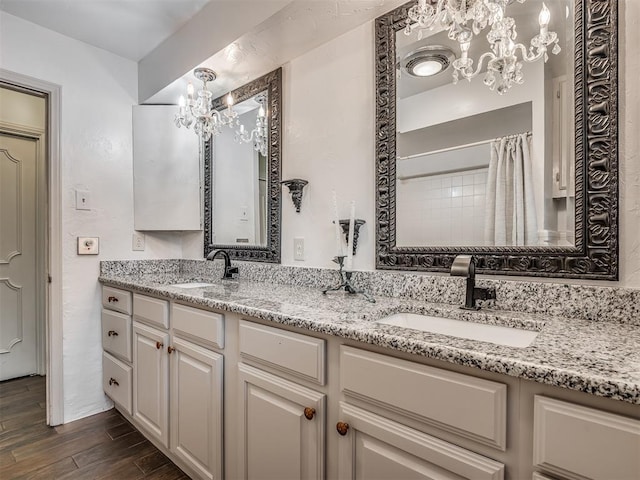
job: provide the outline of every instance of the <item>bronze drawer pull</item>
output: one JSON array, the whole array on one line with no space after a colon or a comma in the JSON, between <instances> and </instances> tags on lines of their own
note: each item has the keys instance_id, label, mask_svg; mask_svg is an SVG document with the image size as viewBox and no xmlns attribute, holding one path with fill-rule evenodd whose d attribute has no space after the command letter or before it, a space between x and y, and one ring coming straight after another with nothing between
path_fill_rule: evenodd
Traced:
<instances>
[{"instance_id":1,"label":"bronze drawer pull","mask_svg":"<svg viewBox=\"0 0 640 480\"><path fill-rule=\"evenodd\" d=\"M118 336L118 335L117 331L112 330L108 331L108 337L114 336Z\"/></svg>"},{"instance_id":2,"label":"bronze drawer pull","mask_svg":"<svg viewBox=\"0 0 640 480\"><path fill-rule=\"evenodd\" d=\"M174 347L170 346L168 346L167 350L168 354L172 354L176 349Z\"/></svg>"},{"instance_id":3,"label":"bronze drawer pull","mask_svg":"<svg viewBox=\"0 0 640 480\"><path fill-rule=\"evenodd\" d=\"M306 407L304 410L304 414L305 416L308 420L312 420L314 418L316 411L315 409L310 407Z\"/></svg>"},{"instance_id":4,"label":"bronze drawer pull","mask_svg":"<svg viewBox=\"0 0 640 480\"><path fill-rule=\"evenodd\" d=\"M348 423L342 422L338 422L336 426L336 428L338 432L341 436L345 436L346 435L349 428L349 427Z\"/></svg>"},{"instance_id":5,"label":"bronze drawer pull","mask_svg":"<svg viewBox=\"0 0 640 480\"><path fill-rule=\"evenodd\" d=\"M164 344L158 341L156 343L156 347L157 349L161 349L164 345Z\"/></svg>"},{"instance_id":6,"label":"bronze drawer pull","mask_svg":"<svg viewBox=\"0 0 640 480\"><path fill-rule=\"evenodd\" d=\"M119 384L117 380L111 377L109 381L109 385L111 386L112 385L119 386Z\"/></svg>"},{"instance_id":7,"label":"bronze drawer pull","mask_svg":"<svg viewBox=\"0 0 640 480\"><path fill-rule=\"evenodd\" d=\"M116 303L119 301L117 297L113 296L109 296L108 298L108 302L111 303L111 302Z\"/></svg>"}]
</instances>

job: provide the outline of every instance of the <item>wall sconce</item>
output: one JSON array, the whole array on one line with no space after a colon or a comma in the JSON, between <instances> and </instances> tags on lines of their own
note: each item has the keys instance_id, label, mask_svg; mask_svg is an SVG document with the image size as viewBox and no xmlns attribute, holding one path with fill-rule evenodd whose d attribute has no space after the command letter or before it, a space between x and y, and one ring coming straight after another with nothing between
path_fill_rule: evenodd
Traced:
<instances>
[{"instance_id":1,"label":"wall sconce","mask_svg":"<svg viewBox=\"0 0 640 480\"><path fill-rule=\"evenodd\" d=\"M286 185L289 189L290 195L291 193L291 198L297 213L301 212L301 205L304 187L308 184L308 180L293 178L295 179L285 180L280 183ZM348 229L348 223L347 226Z\"/></svg>"}]
</instances>

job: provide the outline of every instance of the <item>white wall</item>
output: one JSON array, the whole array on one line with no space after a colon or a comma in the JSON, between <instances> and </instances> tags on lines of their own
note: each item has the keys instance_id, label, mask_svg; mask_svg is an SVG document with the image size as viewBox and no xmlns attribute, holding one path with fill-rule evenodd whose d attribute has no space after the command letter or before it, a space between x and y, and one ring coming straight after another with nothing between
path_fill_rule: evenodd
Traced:
<instances>
[{"instance_id":1,"label":"white wall","mask_svg":"<svg viewBox=\"0 0 640 480\"><path fill-rule=\"evenodd\" d=\"M147 237L147 251L134 253L130 250L133 221L131 108L137 98L137 67L135 63L53 32L0 11L0 59L2 68L62 86L61 107L61 163L62 167L63 317L64 418L66 422L106 409L111 405L101 391L100 286L97 281L100 259L178 257L182 255L181 236L167 234ZM100 256L76 256L76 236L100 236ZM91 211L74 210L75 188L90 190Z\"/></svg>"}]
</instances>

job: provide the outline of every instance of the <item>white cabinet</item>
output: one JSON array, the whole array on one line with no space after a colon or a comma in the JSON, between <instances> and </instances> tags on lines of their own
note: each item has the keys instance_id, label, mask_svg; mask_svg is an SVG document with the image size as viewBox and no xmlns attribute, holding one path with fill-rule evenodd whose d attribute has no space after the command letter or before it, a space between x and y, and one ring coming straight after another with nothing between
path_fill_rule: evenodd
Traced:
<instances>
[{"instance_id":1,"label":"white cabinet","mask_svg":"<svg viewBox=\"0 0 640 480\"><path fill-rule=\"evenodd\" d=\"M241 386L240 400L241 404L240 434L240 478L260 480L307 479L324 479L325 459L324 425L325 421L325 395L290 381L241 363L238 367Z\"/></svg>"},{"instance_id":2,"label":"white cabinet","mask_svg":"<svg viewBox=\"0 0 640 480\"><path fill-rule=\"evenodd\" d=\"M534 426L533 431L534 441L533 458L534 466L561 478L574 479L631 480L640 478L640 421L635 419L538 395L534 399Z\"/></svg>"},{"instance_id":3,"label":"white cabinet","mask_svg":"<svg viewBox=\"0 0 640 480\"><path fill-rule=\"evenodd\" d=\"M167 331L154 328L136 321L133 326L133 419L161 443L164 447L168 447L168 402L169 398L168 384L169 366L166 348L169 342L169 335Z\"/></svg>"},{"instance_id":4,"label":"white cabinet","mask_svg":"<svg viewBox=\"0 0 640 480\"><path fill-rule=\"evenodd\" d=\"M177 106L153 105L133 106L133 158L134 180L134 229L144 231L178 231L201 230L201 173L199 149L199 138L192 130L176 127L173 118L177 110Z\"/></svg>"},{"instance_id":5,"label":"white cabinet","mask_svg":"<svg viewBox=\"0 0 640 480\"><path fill-rule=\"evenodd\" d=\"M482 456L358 407L341 402L339 412L340 422L335 426L341 438L339 444L339 480L404 479L431 479L454 480L466 479L483 480L501 480L504 475L504 465Z\"/></svg>"},{"instance_id":6,"label":"white cabinet","mask_svg":"<svg viewBox=\"0 0 640 480\"><path fill-rule=\"evenodd\" d=\"M101 319L103 358L103 372L102 381L104 393L128 414L132 414L132 339L131 335L132 323L131 315L132 311L132 297L130 292L110 287L103 287L102 294L102 306Z\"/></svg>"},{"instance_id":7,"label":"white cabinet","mask_svg":"<svg viewBox=\"0 0 640 480\"><path fill-rule=\"evenodd\" d=\"M197 471L203 479L222 479L223 423L223 356L217 353L180 338L173 337L170 348L170 401L171 435L170 450Z\"/></svg>"}]
</instances>

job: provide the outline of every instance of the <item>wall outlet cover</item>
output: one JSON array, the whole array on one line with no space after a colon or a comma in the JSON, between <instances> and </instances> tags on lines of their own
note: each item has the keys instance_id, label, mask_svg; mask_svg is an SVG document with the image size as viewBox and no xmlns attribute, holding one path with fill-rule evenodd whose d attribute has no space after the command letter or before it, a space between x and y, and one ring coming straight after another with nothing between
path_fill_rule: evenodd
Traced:
<instances>
[{"instance_id":1,"label":"wall outlet cover","mask_svg":"<svg viewBox=\"0 0 640 480\"><path fill-rule=\"evenodd\" d=\"M132 239L132 250L135 251L144 251L145 249L145 234L137 232L133 234Z\"/></svg>"},{"instance_id":2,"label":"wall outlet cover","mask_svg":"<svg viewBox=\"0 0 640 480\"><path fill-rule=\"evenodd\" d=\"M99 255L99 237L77 237L78 255Z\"/></svg>"},{"instance_id":3,"label":"wall outlet cover","mask_svg":"<svg viewBox=\"0 0 640 480\"><path fill-rule=\"evenodd\" d=\"M304 238L300 237L296 237L295 239L294 237L294 260L297 261L304 261Z\"/></svg>"}]
</instances>

